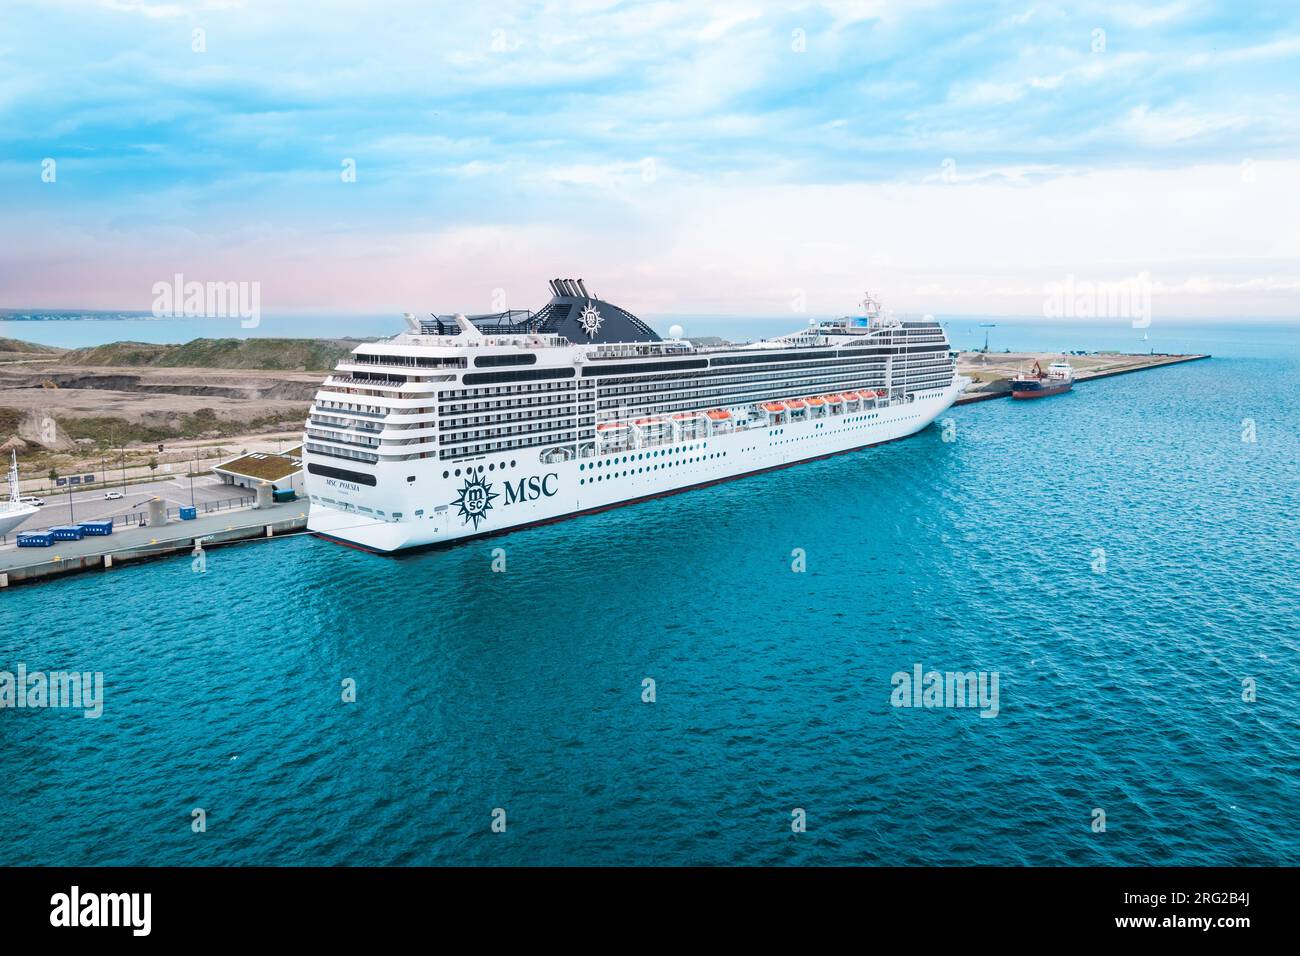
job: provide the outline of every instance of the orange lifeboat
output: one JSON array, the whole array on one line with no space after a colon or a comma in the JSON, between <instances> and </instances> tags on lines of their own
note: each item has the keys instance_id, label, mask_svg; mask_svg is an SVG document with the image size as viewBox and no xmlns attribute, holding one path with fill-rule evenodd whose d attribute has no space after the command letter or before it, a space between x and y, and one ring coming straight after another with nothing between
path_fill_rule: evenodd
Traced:
<instances>
[{"instance_id":1,"label":"orange lifeboat","mask_svg":"<svg viewBox=\"0 0 1300 956\"><path fill-rule=\"evenodd\" d=\"M786 407L791 411L802 410L805 408L805 402L801 399L793 399L785 402Z\"/></svg>"},{"instance_id":2,"label":"orange lifeboat","mask_svg":"<svg viewBox=\"0 0 1300 956\"><path fill-rule=\"evenodd\" d=\"M728 420L732 417L730 412L724 409L712 409L707 411L708 418L714 421L719 421Z\"/></svg>"},{"instance_id":3,"label":"orange lifeboat","mask_svg":"<svg viewBox=\"0 0 1300 956\"><path fill-rule=\"evenodd\" d=\"M785 404L781 402L768 402L761 405L762 409L770 413L777 413L784 412L786 408Z\"/></svg>"},{"instance_id":4,"label":"orange lifeboat","mask_svg":"<svg viewBox=\"0 0 1300 956\"><path fill-rule=\"evenodd\" d=\"M844 392L841 397L847 402L854 402L859 400L861 396L856 391Z\"/></svg>"},{"instance_id":5,"label":"orange lifeboat","mask_svg":"<svg viewBox=\"0 0 1300 956\"><path fill-rule=\"evenodd\" d=\"M818 407L825 405L825 400L821 397L810 397L805 400L809 406Z\"/></svg>"},{"instance_id":6,"label":"orange lifeboat","mask_svg":"<svg viewBox=\"0 0 1300 956\"><path fill-rule=\"evenodd\" d=\"M628 427L626 423L620 423L609 422L596 425L598 431L620 430Z\"/></svg>"},{"instance_id":7,"label":"orange lifeboat","mask_svg":"<svg viewBox=\"0 0 1300 956\"><path fill-rule=\"evenodd\" d=\"M843 399L841 395L837 394L833 394L831 395L823 396L824 401L829 405L843 404Z\"/></svg>"}]
</instances>

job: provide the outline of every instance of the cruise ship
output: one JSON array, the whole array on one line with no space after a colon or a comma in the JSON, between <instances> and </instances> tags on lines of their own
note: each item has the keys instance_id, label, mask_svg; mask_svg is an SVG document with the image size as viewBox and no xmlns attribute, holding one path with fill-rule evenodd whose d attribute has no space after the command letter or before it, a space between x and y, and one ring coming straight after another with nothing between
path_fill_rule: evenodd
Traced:
<instances>
[{"instance_id":1,"label":"cruise ship","mask_svg":"<svg viewBox=\"0 0 1300 956\"><path fill-rule=\"evenodd\" d=\"M314 398L302 445L311 532L381 554L440 544L581 515L895 440L920 431L951 406L969 380L959 377L945 332L935 321L897 321L868 294L860 315L816 322L791 334L744 345L697 346L677 335L664 340L635 315L588 292L583 279L551 279L551 298L541 310L419 318L407 313L405 330L389 339L360 345L327 378Z\"/></svg>"}]
</instances>

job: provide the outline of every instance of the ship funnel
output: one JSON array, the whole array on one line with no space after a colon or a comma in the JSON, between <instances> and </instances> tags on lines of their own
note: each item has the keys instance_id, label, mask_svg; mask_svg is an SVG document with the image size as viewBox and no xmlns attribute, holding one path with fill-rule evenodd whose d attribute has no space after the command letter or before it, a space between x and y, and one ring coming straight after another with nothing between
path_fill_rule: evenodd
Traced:
<instances>
[{"instance_id":1,"label":"ship funnel","mask_svg":"<svg viewBox=\"0 0 1300 956\"><path fill-rule=\"evenodd\" d=\"M408 312L403 314L403 317L409 330L417 333L421 331L421 327L420 324L413 313Z\"/></svg>"},{"instance_id":2,"label":"ship funnel","mask_svg":"<svg viewBox=\"0 0 1300 956\"><path fill-rule=\"evenodd\" d=\"M588 298L593 298L586 288L583 279L579 278L577 284L583 297Z\"/></svg>"}]
</instances>

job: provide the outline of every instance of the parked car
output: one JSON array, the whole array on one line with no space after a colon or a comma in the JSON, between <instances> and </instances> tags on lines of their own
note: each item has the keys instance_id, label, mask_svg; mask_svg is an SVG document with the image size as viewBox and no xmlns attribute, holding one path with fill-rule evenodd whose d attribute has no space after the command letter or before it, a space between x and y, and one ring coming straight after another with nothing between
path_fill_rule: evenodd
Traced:
<instances>
[{"instance_id":1,"label":"parked car","mask_svg":"<svg viewBox=\"0 0 1300 956\"><path fill-rule=\"evenodd\" d=\"M110 491L105 493L104 498L106 500L118 500L124 498L124 494L120 491Z\"/></svg>"},{"instance_id":2,"label":"parked car","mask_svg":"<svg viewBox=\"0 0 1300 956\"><path fill-rule=\"evenodd\" d=\"M28 496L20 498L20 503L25 504L38 506L43 506L45 503L44 499L33 496Z\"/></svg>"}]
</instances>

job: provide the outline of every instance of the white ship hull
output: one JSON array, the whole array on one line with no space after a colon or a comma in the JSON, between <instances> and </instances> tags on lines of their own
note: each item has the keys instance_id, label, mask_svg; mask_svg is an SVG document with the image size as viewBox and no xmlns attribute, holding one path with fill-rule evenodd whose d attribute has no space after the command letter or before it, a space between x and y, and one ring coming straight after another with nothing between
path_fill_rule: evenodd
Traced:
<instances>
[{"instance_id":1,"label":"white ship hull","mask_svg":"<svg viewBox=\"0 0 1300 956\"><path fill-rule=\"evenodd\" d=\"M456 468L435 459L381 463L373 469L375 486L307 474L305 483L312 501L307 528L342 543L381 553L450 543L568 518L904 438L925 428L954 403L966 381L956 378L947 387L912 395L912 400L767 427L755 427L583 459L542 464L534 453L501 453L485 455Z\"/></svg>"},{"instance_id":2,"label":"white ship hull","mask_svg":"<svg viewBox=\"0 0 1300 956\"><path fill-rule=\"evenodd\" d=\"M0 508L0 536L5 536L22 524L29 518L38 513L39 509L31 506L22 506L11 509Z\"/></svg>"}]
</instances>

